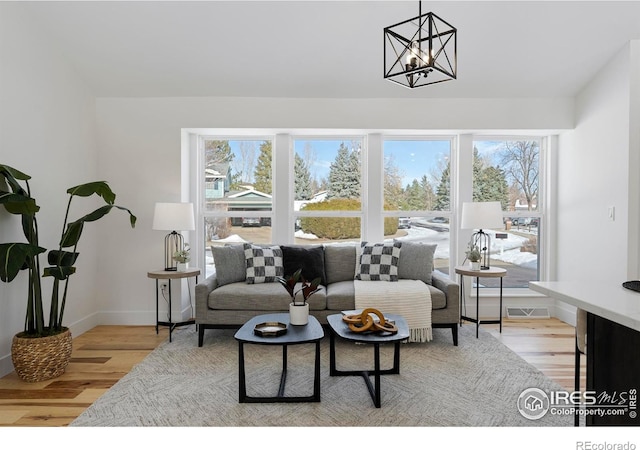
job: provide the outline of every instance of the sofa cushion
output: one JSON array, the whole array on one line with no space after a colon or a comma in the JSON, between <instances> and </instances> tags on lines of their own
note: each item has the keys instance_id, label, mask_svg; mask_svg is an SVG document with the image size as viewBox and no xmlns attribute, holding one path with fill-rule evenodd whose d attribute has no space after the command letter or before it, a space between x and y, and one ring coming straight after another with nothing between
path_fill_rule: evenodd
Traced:
<instances>
[{"instance_id":1,"label":"sofa cushion","mask_svg":"<svg viewBox=\"0 0 640 450\"><path fill-rule=\"evenodd\" d=\"M432 284L432 278L434 254L437 246L436 244L428 244L420 242L404 241L397 241L402 243L402 250L398 265L398 279L409 279L420 280L428 284Z\"/></svg>"},{"instance_id":2,"label":"sofa cushion","mask_svg":"<svg viewBox=\"0 0 640 450\"><path fill-rule=\"evenodd\" d=\"M361 251L356 279L366 281L398 281L398 263L401 253L402 243L397 241L392 243L383 243L369 244L363 241Z\"/></svg>"},{"instance_id":3,"label":"sofa cushion","mask_svg":"<svg viewBox=\"0 0 640 450\"><path fill-rule=\"evenodd\" d=\"M447 306L446 296L444 292L437 288L427 283L431 296L432 306L432 310L437 310L446 308ZM454 299L454 301L458 302L458 299Z\"/></svg>"},{"instance_id":4,"label":"sofa cushion","mask_svg":"<svg viewBox=\"0 0 640 450\"><path fill-rule=\"evenodd\" d=\"M242 282L238 282L215 288L209 295L208 300L208 305L210 309L233 310L255 310L257 315L262 311L288 311L291 298L280 283L253 284L249 284ZM317 311L326 310L326 291L324 288L309 297L308 301L310 310Z\"/></svg>"},{"instance_id":5,"label":"sofa cushion","mask_svg":"<svg viewBox=\"0 0 640 450\"><path fill-rule=\"evenodd\" d=\"M223 286L232 283L245 281L246 277L246 263L243 245L227 245L223 246L211 246L211 250L215 266L216 278L219 286Z\"/></svg>"},{"instance_id":6,"label":"sofa cushion","mask_svg":"<svg viewBox=\"0 0 640 450\"><path fill-rule=\"evenodd\" d=\"M353 280L341 281L327 285L326 302L327 300L327 309L336 311L351 310L355 308L355 289Z\"/></svg>"},{"instance_id":7,"label":"sofa cushion","mask_svg":"<svg viewBox=\"0 0 640 450\"><path fill-rule=\"evenodd\" d=\"M325 256L325 268L326 280L328 284L344 281L353 280L356 266L356 244L330 244L324 246Z\"/></svg>"},{"instance_id":8,"label":"sofa cushion","mask_svg":"<svg viewBox=\"0 0 640 450\"><path fill-rule=\"evenodd\" d=\"M301 268L302 270L302 276L305 280L310 281L320 278L322 285L326 285L324 248L320 245L312 246L285 246L281 246L283 254L284 277L291 275Z\"/></svg>"},{"instance_id":9,"label":"sofa cushion","mask_svg":"<svg viewBox=\"0 0 640 450\"><path fill-rule=\"evenodd\" d=\"M244 244L244 250L246 265L246 282L249 284L272 283L276 281L276 277L282 277L284 274L282 251L279 246L261 246L250 244Z\"/></svg>"}]
</instances>

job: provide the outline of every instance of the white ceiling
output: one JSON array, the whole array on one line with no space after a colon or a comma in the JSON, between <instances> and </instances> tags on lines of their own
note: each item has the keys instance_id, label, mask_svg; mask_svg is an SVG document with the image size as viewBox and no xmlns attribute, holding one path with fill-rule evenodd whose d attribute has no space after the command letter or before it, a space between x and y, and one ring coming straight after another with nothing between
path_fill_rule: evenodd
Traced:
<instances>
[{"instance_id":1,"label":"white ceiling","mask_svg":"<svg viewBox=\"0 0 640 450\"><path fill-rule=\"evenodd\" d=\"M423 2L423 12L431 11L458 28L458 80L411 90L383 80L383 28L416 16L418 12L418 1L285 1L107 2L82 1L58 2L44 1L21 4L88 83L97 97L236 96L250 97L385 98L447 97L542 97L573 96L617 52L631 39L640 39L640 1L495 1L457 1Z\"/></svg>"}]
</instances>

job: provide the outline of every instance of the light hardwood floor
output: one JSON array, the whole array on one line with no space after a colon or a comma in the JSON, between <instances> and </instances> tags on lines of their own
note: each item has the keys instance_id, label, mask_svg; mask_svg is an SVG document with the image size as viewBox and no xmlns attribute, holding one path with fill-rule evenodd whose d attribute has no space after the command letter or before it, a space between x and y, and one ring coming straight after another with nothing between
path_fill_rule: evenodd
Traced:
<instances>
[{"instance_id":1,"label":"light hardwood floor","mask_svg":"<svg viewBox=\"0 0 640 450\"><path fill-rule=\"evenodd\" d=\"M53 426L65 426L69 424L149 353L168 337L168 330L164 327L157 336L153 326L99 326L74 339L72 359L65 373L57 379L36 383L24 383L13 372L0 380L0 426L20 427ZM531 364L569 390L573 390L574 358L574 328L556 319L534 319L530 320L505 320L502 335L498 331L498 326L482 325L483 329L490 331L494 336ZM464 323L465 327L474 327L474 324Z\"/></svg>"}]
</instances>

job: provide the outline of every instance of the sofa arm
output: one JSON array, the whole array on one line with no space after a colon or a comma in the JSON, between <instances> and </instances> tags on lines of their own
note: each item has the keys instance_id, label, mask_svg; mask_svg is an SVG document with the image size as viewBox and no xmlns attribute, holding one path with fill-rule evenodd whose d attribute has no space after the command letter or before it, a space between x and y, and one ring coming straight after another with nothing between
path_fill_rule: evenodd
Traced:
<instances>
[{"instance_id":1,"label":"sofa arm","mask_svg":"<svg viewBox=\"0 0 640 450\"><path fill-rule=\"evenodd\" d=\"M458 283L454 281L447 275L438 271L432 271L432 282L433 286L444 292L447 300L447 309L450 309L459 311L459 303L460 287Z\"/></svg>"},{"instance_id":2,"label":"sofa arm","mask_svg":"<svg viewBox=\"0 0 640 450\"><path fill-rule=\"evenodd\" d=\"M207 315L208 303L208 299L209 295L218 285L217 278L215 274L205 279L201 282L195 286L196 310L196 322L200 318L205 318Z\"/></svg>"}]
</instances>

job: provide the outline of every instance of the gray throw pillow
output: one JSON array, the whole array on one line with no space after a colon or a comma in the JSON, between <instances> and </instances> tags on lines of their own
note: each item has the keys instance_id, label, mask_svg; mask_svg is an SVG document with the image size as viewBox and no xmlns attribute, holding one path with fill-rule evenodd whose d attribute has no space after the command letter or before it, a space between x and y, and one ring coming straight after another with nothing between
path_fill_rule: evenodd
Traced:
<instances>
[{"instance_id":1,"label":"gray throw pillow","mask_svg":"<svg viewBox=\"0 0 640 450\"><path fill-rule=\"evenodd\" d=\"M232 283L245 281L246 277L246 264L244 250L244 246L242 244L238 245L211 246L211 250L215 267L218 286L223 286Z\"/></svg>"},{"instance_id":2,"label":"gray throw pillow","mask_svg":"<svg viewBox=\"0 0 640 450\"><path fill-rule=\"evenodd\" d=\"M434 255L437 245L403 240L397 240L397 242L402 242L402 252L399 259L398 266L398 279L407 279L420 280L428 284L432 284L432 274L434 266Z\"/></svg>"}]
</instances>

